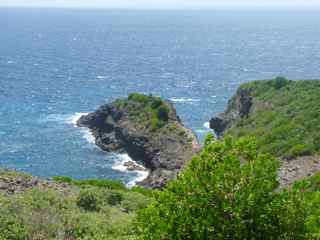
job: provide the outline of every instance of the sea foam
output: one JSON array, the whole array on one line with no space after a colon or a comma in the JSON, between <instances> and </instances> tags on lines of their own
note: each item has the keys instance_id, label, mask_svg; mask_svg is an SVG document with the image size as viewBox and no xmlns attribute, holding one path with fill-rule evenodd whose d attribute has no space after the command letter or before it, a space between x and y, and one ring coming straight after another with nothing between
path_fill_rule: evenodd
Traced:
<instances>
[{"instance_id":1,"label":"sea foam","mask_svg":"<svg viewBox=\"0 0 320 240\"><path fill-rule=\"evenodd\" d=\"M73 114L66 118L65 122L69 124L71 124L75 127L78 127L77 122L83 115L87 115L89 113L85 113L77 112ZM88 128L80 127L82 135L83 133L83 137L88 143L92 144L95 144L95 138L92 133Z\"/></svg>"},{"instance_id":2,"label":"sea foam","mask_svg":"<svg viewBox=\"0 0 320 240\"><path fill-rule=\"evenodd\" d=\"M201 99L186 98L171 98L169 99L173 102L179 103L190 102L199 102L200 100Z\"/></svg>"},{"instance_id":3,"label":"sea foam","mask_svg":"<svg viewBox=\"0 0 320 240\"><path fill-rule=\"evenodd\" d=\"M203 125L205 128L210 129L210 122L205 122Z\"/></svg>"},{"instance_id":4,"label":"sea foam","mask_svg":"<svg viewBox=\"0 0 320 240\"><path fill-rule=\"evenodd\" d=\"M119 160L115 162L113 166L112 165L112 169L127 173L132 172L136 173L136 177L135 177L126 184L128 188L135 186L137 182L138 182L142 181L147 178L149 174L148 170L144 168L144 167L131 159L128 155L129 154L120 154L117 156ZM125 165L123 165L127 162L135 162L135 164L144 169L144 170L129 171Z\"/></svg>"}]
</instances>

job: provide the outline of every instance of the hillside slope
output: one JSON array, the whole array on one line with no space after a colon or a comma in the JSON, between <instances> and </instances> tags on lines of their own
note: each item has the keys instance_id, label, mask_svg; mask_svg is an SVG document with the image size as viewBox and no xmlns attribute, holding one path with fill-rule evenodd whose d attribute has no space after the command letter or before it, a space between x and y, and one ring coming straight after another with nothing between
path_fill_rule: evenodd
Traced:
<instances>
[{"instance_id":1,"label":"hillside slope","mask_svg":"<svg viewBox=\"0 0 320 240\"><path fill-rule=\"evenodd\" d=\"M295 180L295 176L300 179L320 170L319 162L320 144L320 81L316 80L291 81L281 77L271 80L257 81L246 83L240 86L233 98L230 100L226 111L218 116L211 119L210 124L212 129L216 132L218 136L229 135L236 137L247 136L252 136L256 138L258 146L262 151L270 153L284 160L284 166L283 174L284 181L291 182ZM295 160L295 163L289 160Z\"/></svg>"}]
</instances>

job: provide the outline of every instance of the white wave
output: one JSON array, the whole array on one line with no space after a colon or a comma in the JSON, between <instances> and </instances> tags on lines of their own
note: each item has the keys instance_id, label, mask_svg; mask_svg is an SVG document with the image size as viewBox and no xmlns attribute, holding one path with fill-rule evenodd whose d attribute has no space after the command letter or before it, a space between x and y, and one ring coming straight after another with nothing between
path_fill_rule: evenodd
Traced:
<instances>
[{"instance_id":1,"label":"white wave","mask_svg":"<svg viewBox=\"0 0 320 240\"><path fill-rule=\"evenodd\" d=\"M80 117L89 113L83 113L77 112L73 114L51 114L44 118L39 121L44 122L58 122L70 124L74 125L75 127L77 126L77 122Z\"/></svg>"},{"instance_id":2,"label":"white wave","mask_svg":"<svg viewBox=\"0 0 320 240\"><path fill-rule=\"evenodd\" d=\"M95 77L98 79L106 79L108 77L100 75Z\"/></svg>"},{"instance_id":3,"label":"white wave","mask_svg":"<svg viewBox=\"0 0 320 240\"><path fill-rule=\"evenodd\" d=\"M205 122L203 125L205 128L210 129L210 122Z\"/></svg>"},{"instance_id":4,"label":"white wave","mask_svg":"<svg viewBox=\"0 0 320 240\"><path fill-rule=\"evenodd\" d=\"M7 64L14 64L16 62L14 61L11 60L7 61Z\"/></svg>"},{"instance_id":5,"label":"white wave","mask_svg":"<svg viewBox=\"0 0 320 240\"><path fill-rule=\"evenodd\" d=\"M79 127L77 126L77 122L83 115L87 115L89 113L84 113L76 112L75 114L71 115L70 116L66 118L65 122L69 124L71 124L75 127ZM83 127L81 127L81 132L83 135L83 139L85 139L88 143L93 144L95 144L95 138L90 129Z\"/></svg>"},{"instance_id":6,"label":"white wave","mask_svg":"<svg viewBox=\"0 0 320 240\"><path fill-rule=\"evenodd\" d=\"M201 100L199 99L185 98L171 98L169 99L173 102L183 103L184 102L198 102Z\"/></svg>"},{"instance_id":7,"label":"white wave","mask_svg":"<svg viewBox=\"0 0 320 240\"><path fill-rule=\"evenodd\" d=\"M88 113L83 113L77 112L73 114L51 114L49 115L45 118L40 121L43 122L57 122L73 125L74 127L78 127L77 124L78 119L82 116L87 114ZM81 130L80 130L83 135L83 139L84 139L89 143L95 143L95 138L91 132L88 128L81 128Z\"/></svg>"},{"instance_id":8,"label":"white wave","mask_svg":"<svg viewBox=\"0 0 320 240\"><path fill-rule=\"evenodd\" d=\"M85 139L88 143L93 144L95 144L95 138L91 131L89 129L83 128L82 127L81 132L83 135L83 139Z\"/></svg>"},{"instance_id":9,"label":"white wave","mask_svg":"<svg viewBox=\"0 0 320 240\"><path fill-rule=\"evenodd\" d=\"M76 128L77 126L77 122L83 115L87 115L89 113L85 113L77 112L72 115L67 115L69 116L65 118L65 121L66 123L74 125Z\"/></svg>"},{"instance_id":10,"label":"white wave","mask_svg":"<svg viewBox=\"0 0 320 240\"><path fill-rule=\"evenodd\" d=\"M127 167L124 166L125 163L133 160L126 154L119 154L118 156L120 160L115 163L112 167L112 169L117 170L123 172L128 172Z\"/></svg>"},{"instance_id":11,"label":"white wave","mask_svg":"<svg viewBox=\"0 0 320 240\"><path fill-rule=\"evenodd\" d=\"M148 171L136 171L137 175L137 177L132 180L131 181L127 183L127 187L131 188L132 187L136 185L137 183L142 181L148 177L149 173Z\"/></svg>"},{"instance_id":12,"label":"white wave","mask_svg":"<svg viewBox=\"0 0 320 240\"><path fill-rule=\"evenodd\" d=\"M128 188L135 186L137 182L138 182L142 181L148 177L149 173L147 169L146 169L141 165L135 162L136 166L137 165L143 169L145 170L143 170L129 171L125 165L126 162L134 162L128 155L129 154L119 154L118 157L119 157L119 161L115 162L113 166L112 165L112 169L127 173L129 172L133 172L136 173L137 177L134 178L126 184Z\"/></svg>"}]
</instances>

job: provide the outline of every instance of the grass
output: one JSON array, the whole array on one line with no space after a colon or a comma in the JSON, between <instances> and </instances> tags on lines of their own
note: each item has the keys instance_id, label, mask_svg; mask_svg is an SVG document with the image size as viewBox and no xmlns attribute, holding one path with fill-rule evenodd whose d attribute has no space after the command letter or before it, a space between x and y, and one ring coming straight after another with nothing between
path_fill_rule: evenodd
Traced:
<instances>
[{"instance_id":1,"label":"grass","mask_svg":"<svg viewBox=\"0 0 320 240\"><path fill-rule=\"evenodd\" d=\"M133 224L137 210L144 208L148 204L151 194L147 190L143 190L137 187L132 190L125 188L122 184L108 180L74 180L68 177L54 177L57 183L66 183L70 185L70 191L66 192L60 189L53 189L33 188L16 194L10 195L0 194L0 240L23 240L27 239L48 240L65 239L72 240L81 239L104 240L113 239L117 240L128 239L134 239ZM17 173L10 173L3 170L1 173L12 176L21 176Z\"/></svg>"},{"instance_id":2,"label":"grass","mask_svg":"<svg viewBox=\"0 0 320 240\"><path fill-rule=\"evenodd\" d=\"M319 103L320 95L320 81L311 80L301 81L290 81L283 78L277 78L273 80L257 81L244 84L239 88L250 89L254 100L253 111L248 118L237 122L226 134L237 136L253 136L257 138L258 144L261 149L274 155L290 159L299 156L315 154L320 152L320 107Z\"/></svg>"}]
</instances>

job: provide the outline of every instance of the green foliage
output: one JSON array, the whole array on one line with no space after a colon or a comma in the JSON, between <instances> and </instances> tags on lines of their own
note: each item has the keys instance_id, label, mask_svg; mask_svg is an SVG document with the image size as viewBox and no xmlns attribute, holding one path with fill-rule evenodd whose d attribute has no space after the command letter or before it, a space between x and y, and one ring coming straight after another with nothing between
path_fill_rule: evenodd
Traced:
<instances>
[{"instance_id":1,"label":"green foliage","mask_svg":"<svg viewBox=\"0 0 320 240\"><path fill-rule=\"evenodd\" d=\"M279 162L269 155L259 153L255 142L249 138L242 138L235 142L230 137L220 142L216 142L212 136L208 136L205 142L205 146L202 152L192 160L176 181L172 182L163 192L155 192L155 199L146 209L139 211L137 222L137 231L143 239L163 240L170 239L190 239L194 240L211 239L305 239L306 233L304 222L306 218L306 209L304 205L304 196L298 188L286 191L275 191L279 185L277 181L277 173Z\"/></svg>"},{"instance_id":2,"label":"green foliage","mask_svg":"<svg viewBox=\"0 0 320 240\"><path fill-rule=\"evenodd\" d=\"M57 182L66 183L72 183L73 181L74 180L70 177L66 176L54 176L52 179Z\"/></svg>"},{"instance_id":3,"label":"green foliage","mask_svg":"<svg viewBox=\"0 0 320 240\"><path fill-rule=\"evenodd\" d=\"M128 100L129 100L137 102L143 104L147 104L150 100L150 96L145 95L143 94L135 93L131 93L130 95L129 93Z\"/></svg>"},{"instance_id":4,"label":"green foliage","mask_svg":"<svg viewBox=\"0 0 320 240\"><path fill-rule=\"evenodd\" d=\"M91 187L89 186L96 187L105 188L109 189L118 190L127 190L127 189L124 184L120 181L117 181L105 179L93 179L79 180L75 180L69 177L63 176L56 176L52 178L54 181L62 183L67 183L78 186L83 187Z\"/></svg>"},{"instance_id":5,"label":"green foliage","mask_svg":"<svg viewBox=\"0 0 320 240\"><path fill-rule=\"evenodd\" d=\"M123 199L123 195L122 192L114 191L109 191L107 195L106 201L107 199L108 204L113 205L115 205L120 204Z\"/></svg>"},{"instance_id":6,"label":"green foliage","mask_svg":"<svg viewBox=\"0 0 320 240\"><path fill-rule=\"evenodd\" d=\"M151 120L151 130L154 131L155 131L161 128L166 124L165 122L161 120L156 117L152 117Z\"/></svg>"},{"instance_id":7,"label":"green foliage","mask_svg":"<svg viewBox=\"0 0 320 240\"><path fill-rule=\"evenodd\" d=\"M289 80L288 80L284 77L276 77L274 81L273 82L274 84L273 85L276 90L278 90L282 88L283 87L287 86L290 82Z\"/></svg>"},{"instance_id":8,"label":"green foliage","mask_svg":"<svg viewBox=\"0 0 320 240\"><path fill-rule=\"evenodd\" d=\"M133 93L128 96L129 103L126 106L132 119L136 121L139 126L149 126L151 131L156 132L167 124L169 120L170 109L167 103L161 100L161 98L150 95L149 96L142 94L137 93Z\"/></svg>"},{"instance_id":9,"label":"green foliage","mask_svg":"<svg viewBox=\"0 0 320 240\"><path fill-rule=\"evenodd\" d=\"M169 111L168 107L167 107L163 105L161 107L160 105L157 109L157 118L161 120L162 121L167 122L169 118Z\"/></svg>"},{"instance_id":10,"label":"green foliage","mask_svg":"<svg viewBox=\"0 0 320 240\"><path fill-rule=\"evenodd\" d=\"M153 197L154 190L138 186L135 186L131 188L131 192L139 193L145 196L146 197L150 198Z\"/></svg>"},{"instance_id":11,"label":"green foliage","mask_svg":"<svg viewBox=\"0 0 320 240\"><path fill-rule=\"evenodd\" d=\"M47 190L35 188L21 193L9 196L0 194L0 240L56 240L60 239L77 240L126 240L135 238L132 228L132 223L135 216L135 211L146 206L149 202L149 198L142 194L128 189L123 190L119 189L115 190L111 189L103 184L80 184L76 181L66 177L60 177L54 179L70 183L68 190L59 189L51 190Z\"/></svg>"},{"instance_id":12,"label":"green foliage","mask_svg":"<svg viewBox=\"0 0 320 240\"><path fill-rule=\"evenodd\" d=\"M305 155L311 155L313 152L313 146L311 145L302 144L298 144L294 146L290 149L290 150L287 157L292 158Z\"/></svg>"},{"instance_id":13,"label":"green foliage","mask_svg":"<svg viewBox=\"0 0 320 240\"><path fill-rule=\"evenodd\" d=\"M87 211L99 211L101 208L99 201L99 197L97 193L96 189L90 189L86 190L82 190L79 195L77 199L77 206Z\"/></svg>"},{"instance_id":14,"label":"green foliage","mask_svg":"<svg viewBox=\"0 0 320 240\"><path fill-rule=\"evenodd\" d=\"M273 80L258 81L247 83L241 86L241 88L250 90L254 100L254 104L253 111L247 119L243 119L235 124L235 126L228 130L227 134L237 137L246 136L256 137L259 148L263 151L268 152L278 157L282 157L290 159L299 156L308 155L316 153L320 153L320 105L317 103L320 98L320 81L290 81L283 78L279 77Z\"/></svg>"}]
</instances>

